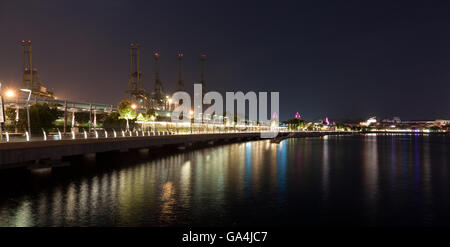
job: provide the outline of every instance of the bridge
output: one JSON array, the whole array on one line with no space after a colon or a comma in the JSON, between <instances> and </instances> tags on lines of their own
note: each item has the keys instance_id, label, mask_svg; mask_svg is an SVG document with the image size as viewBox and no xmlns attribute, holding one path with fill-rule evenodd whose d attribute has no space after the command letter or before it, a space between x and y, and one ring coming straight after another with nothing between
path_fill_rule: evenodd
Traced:
<instances>
[{"instance_id":1,"label":"bridge","mask_svg":"<svg viewBox=\"0 0 450 247\"><path fill-rule=\"evenodd\" d=\"M101 137L97 132L97 136L78 139L71 139L69 135L65 138L61 135L46 140L24 141L20 141L5 143L0 143L0 169L25 167L30 169L57 166L62 164L71 157L88 154L110 152L125 152L138 149L149 149L161 147L179 147L184 148L201 144L214 145L212 144L257 140L261 139L261 132L242 131L233 133L229 132L180 134L169 132L162 132L158 133L144 132L133 134L129 133L124 136L112 133L104 132ZM340 134L348 134L352 132L281 132L278 136L287 137L309 137Z\"/></svg>"},{"instance_id":2,"label":"bridge","mask_svg":"<svg viewBox=\"0 0 450 247\"><path fill-rule=\"evenodd\" d=\"M95 111L103 113L108 113L112 112L117 111L117 108L113 105L94 103L82 102L63 100L48 98L37 97L36 95L33 95L29 101L30 104L42 103L53 104L57 106L59 110L64 111L74 112L87 111ZM14 93L14 96L9 97L5 97L4 100L5 107L14 109L17 108L24 109L28 103L27 95L19 95L18 93Z\"/></svg>"}]
</instances>

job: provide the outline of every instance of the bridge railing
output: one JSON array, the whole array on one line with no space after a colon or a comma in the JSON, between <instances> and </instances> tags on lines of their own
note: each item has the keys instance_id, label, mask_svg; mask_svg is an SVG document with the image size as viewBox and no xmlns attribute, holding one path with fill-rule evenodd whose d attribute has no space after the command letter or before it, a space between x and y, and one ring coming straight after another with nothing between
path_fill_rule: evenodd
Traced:
<instances>
[{"instance_id":1,"label":"bridge railing","mask_svg":"<svg viewBox=\"0 0 450 247\"><path fill-rule=\"evenodd\" d=\"M4 132L2 137L0 143L27 142L40 141L52 141L69 140L92 139L119 138L142 137L167 136L178 135L210 134L248 133L258 133L272 131L268 129L247 128L245 129L217 128L211 128L203 127L201 128L152 128L128 130L122 129L117 130L113 129L108 130L102 129L93 129L89 132L87 129L80 131L72 131L64 133L60 131L48 133L44 130L39 134L31 134L26 131L23 133L14 133Z\"/></svg>"},{"instance_id":2,"label":"bridge railing","mask_svg":"<svg viewBox=\"0 0 450 247\"><path fill-rule=\"evenodd\" d=\"M150 125L143 126L140 128L131 130L121 129L113 129L93 128L89 131L87 128L80 131L71 130L65 133L59 130L49 133L44 130L38 134L31 134L26 131L23 133L14 133L4 132L2 137L0 143L27 142L40 141L80 140L81 139L102 139L140 137L150 137L161 136L182 135L205 134L218 134L241 133L260 133L277 131L281 133L290 132L323 132L321 131L294 131L283 128L274 129L267 126L235 126L226 126L222 124L212 125L214 124L191 124L186 126L170 123L172 124ZM325 132L331 132L329 131L322 131ZM331 131L334 132L340 132L338 131Z\"/></svg>"}]
</instances>

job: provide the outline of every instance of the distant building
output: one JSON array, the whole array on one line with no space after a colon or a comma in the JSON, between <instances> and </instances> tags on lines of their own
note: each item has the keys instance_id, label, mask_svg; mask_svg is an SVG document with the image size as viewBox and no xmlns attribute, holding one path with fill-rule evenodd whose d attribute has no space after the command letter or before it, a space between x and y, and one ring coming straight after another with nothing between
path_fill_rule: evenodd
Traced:
<instances>
[{"instance_id":1,"label":"distant building","mask_svg":"<svg viewBox=\"0 0 450 247\"><path fill-rule=\"evenodd\" d=\"M437 125L444 126L450 125L450 120L445 120L439 119L434 121Z\"/></svg>"},{"instance_id":2,"label":"distant building","mask_svg":"<svg viewBox=\"0 0 450 247\"><path fill-rule=\"evenodd\" d=\"M400 118L398 117L393 117L393 119L385 119L380 122L385 123L391 123L398 124L402 122Z\"/></svg>"},{"instance_id":3,"label":"distant building","mask_svg":"<svg viewBox=\"0 0 450 247\"><path fill-rule=\"evenodd\" d=\"M373 124L376 124L377 122L376 117L372 117L370 118L364 122L360 122L360 125L363 126L369 126Z\"/></svg>"}]
</instances>

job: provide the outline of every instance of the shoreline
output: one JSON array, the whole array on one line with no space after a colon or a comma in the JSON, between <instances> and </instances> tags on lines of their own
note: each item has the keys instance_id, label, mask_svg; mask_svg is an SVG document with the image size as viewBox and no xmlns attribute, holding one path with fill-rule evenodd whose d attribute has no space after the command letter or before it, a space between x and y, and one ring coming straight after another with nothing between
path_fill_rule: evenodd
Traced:
<instances>
[{"instance_id":1,"label":"shoreline","mask_svg":"<svg viewBox=\"0 0 450 247\"><path fill-rule=\"evenodd\" d=\"M227 133L225 134L208 134L180 135L138 137L116 138L105 138L81 140L44 141L16 143L4 143L0 144L0 170L4 170L16 168L40 169L71 165L71 160L75 159L80 156L109 154L117 152L122 153L127 153L134 150L146 149L151 151L165 149L190 150L195 147L202 148L234 143L258 140L265 140L260 137L260 133ZM329 135L362 135L366 134L385 135L421 135L448 136L448 133L438 133L432 132L428 133L418 132L351 132L280 132L276 138L270 139L272 143L278 143L284 139L291 138L321 137Z\"/></svg>"}]
</instances>

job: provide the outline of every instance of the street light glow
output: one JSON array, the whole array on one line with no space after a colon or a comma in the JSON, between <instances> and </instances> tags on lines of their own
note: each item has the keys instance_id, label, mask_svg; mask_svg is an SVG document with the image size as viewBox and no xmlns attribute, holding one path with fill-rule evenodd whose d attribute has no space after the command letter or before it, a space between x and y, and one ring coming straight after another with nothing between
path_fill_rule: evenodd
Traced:
<instances>
[{"instance_id":1,"label":"street light glow","mask_svg":"<svg viewBox=\"0 0 450 247\"><path fill-rule=\"evenodd\" d=\"M15 92L12 90L7 90L5 94L7 96L5 97L11 98L15 96Z\"/></svg>"},{"instance_id":2,"label":"street light glow","mask_svg":"<svg viewBox=\"0 0 450 247\"><path fill-rule=\"evenodd\" d=\"M137 105L136 104L132 104L131 107L132 109L136 109L137 107Z\"/></svg>"}]
</instances>

